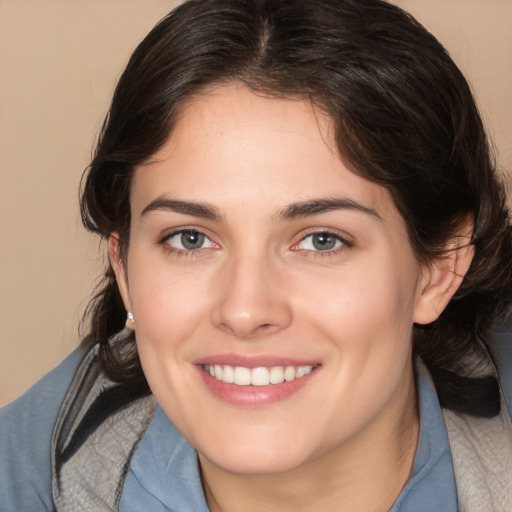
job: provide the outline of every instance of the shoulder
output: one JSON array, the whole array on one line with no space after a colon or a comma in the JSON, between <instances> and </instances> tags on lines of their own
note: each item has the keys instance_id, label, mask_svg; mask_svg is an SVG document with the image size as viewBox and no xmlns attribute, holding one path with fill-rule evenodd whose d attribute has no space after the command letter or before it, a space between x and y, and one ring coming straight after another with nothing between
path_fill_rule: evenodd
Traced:
<instances>
[{"instance_id":1,"label":"shoulder","mask_svg":"<svg viewBox=\"0 0 512 512\"><path fill-rule=\"evenodd\" d=\"M512 312L510 312L507 318L501 323L489 330L485 337L485 341L491 353L497 368L504 396L510 413L512 414Z\"/></svg>"},{"instance_id":2,"label":"shoulder","mask_svg":"<svg viewBox=\"0 0 512 512\"><path fill-rule=\"evenodd\" d=\"M52 432L60 407L78 364L82 356L82 352L78 348L58 366L46 375L22 396L7 406L0 410L0 493L2 500L2 512L26 510L51 510L51 478L50 445Z\"/></svg>"}]
</instances>

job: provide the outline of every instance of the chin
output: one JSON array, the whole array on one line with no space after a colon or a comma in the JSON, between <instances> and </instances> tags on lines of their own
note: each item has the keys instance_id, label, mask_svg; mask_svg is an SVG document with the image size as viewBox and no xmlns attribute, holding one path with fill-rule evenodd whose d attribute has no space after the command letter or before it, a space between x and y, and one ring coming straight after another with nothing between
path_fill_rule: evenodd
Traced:
<instances>
[{"instance_id":1,"label":"chin","mask_svg":"<svg viewBox=\"0 0 512 512\"><path fill-rule=\"evenodd\" d=\"M197 450L203 457L216 466L231 473L249 475L265 475L282 473L293 470L306 462L310 457L314 456L314 450L309 450L299 442L299 435L292 433L286 435L262 436L260 431L260 435L251 436L231 435L222 440L216 441L214 445L210 442L203 443L206 450L202 450L201 444L197 445Z\"/></svg>"},{"instance_id":2,"label":"chin","mask_svg":"<svg viewBox=\"0 0 512 512\"><path fill-rule=\"evenodd\" d=\"M283 473L290 471L300 466L304 462L296 456L291 457L285 456L264 450L253 451L250 453L239 453L238 451L228 454L212 454L211 458L203 455L200 459L205 458L212 464L227 472L242 475L269 475Z\"/></svg>"}]
</instances>

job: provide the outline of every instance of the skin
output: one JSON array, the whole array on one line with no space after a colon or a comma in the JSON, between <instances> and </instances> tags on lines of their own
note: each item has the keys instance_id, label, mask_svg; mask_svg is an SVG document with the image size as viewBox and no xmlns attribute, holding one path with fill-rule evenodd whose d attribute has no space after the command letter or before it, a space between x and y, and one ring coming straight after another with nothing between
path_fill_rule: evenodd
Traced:
<instances>
[{"instance_id":1,"label":"skin","mask_svg":"<svg viewBox=\"0 0 512 512\"><path fill-rule=\"evenodd\" d=\"M126 262L120 257L117 233L110 237L110 255L127 310L133 312L140 359L150 387L167 416L198 451L207 500L212 511L325 510L368 511L389 510L410 475L419 431L411 345L413 322L428 323L436 319L456 289L472 255L457 251L426 269L417 262L408 239L406 227L387 190L350 172L333 149L331 122L308 102L262 97L237 84L215 88L189 102L165 146L145 165L136 170L131 189L131 230ZM204 384L196 361L217 354L290 357L313 361L317 366L304 386L288 398L262 406L246 407L228 404L211 393ZM193 250L183 250L179 230L185 227L207 235L203 245ZM334 248L320 251L313 243L312 233L332 233ZM290 206L336 198L338 205L312 213L311 208ZM190 203L207 205L207 212L189 207Z\"/></svg>"}]
</instances>

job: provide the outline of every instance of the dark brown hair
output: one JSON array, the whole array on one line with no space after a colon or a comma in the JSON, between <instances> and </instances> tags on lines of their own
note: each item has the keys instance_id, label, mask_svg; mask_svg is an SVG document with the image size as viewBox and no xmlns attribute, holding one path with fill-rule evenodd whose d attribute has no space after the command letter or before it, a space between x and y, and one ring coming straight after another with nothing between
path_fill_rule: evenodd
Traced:
<instances>
[{"instance_id":1,"label":"dark brown hair","mask_svg":"<svg viewBox=\"0 0 512 512\"><path fill-rule=\"evenodd\" d=\"M419 261L426 265L444 252L448 242L457 234L463 217L474 219L474 260L460 288L438 320L427 326L415 326L415 348L432 372L442 405L479 415L496 414L496 405L486 409L485 403L498 403L494 379L468 379L461 361L480 346L485 330L512 301L512 236L502 188L497 178L482 123L468 84L441 44L411 16L394 6L379 0L193 0L183 3L156 26L135 50L118 84L97 145L95 156L84 178L81 204L84 226L105 238L117 230L123 250L129 242L130 214L130 183L134 168L152 156L167 139L184 103L211 85L238 81L261 93L279 97L307 99L326 112L333 121L340 156L353 172L387 188L406 222L410 240ZM126 338L124 347L132 347L131 358L122 360L107 341L123 327L126 315L110 265L106 272L104 284L90 306L90 330L83 342L86 349L99 342L105 371L114 379L127 384L135 395L149 392L137 355L133 335Z\"/></svg>"}]
</instances>

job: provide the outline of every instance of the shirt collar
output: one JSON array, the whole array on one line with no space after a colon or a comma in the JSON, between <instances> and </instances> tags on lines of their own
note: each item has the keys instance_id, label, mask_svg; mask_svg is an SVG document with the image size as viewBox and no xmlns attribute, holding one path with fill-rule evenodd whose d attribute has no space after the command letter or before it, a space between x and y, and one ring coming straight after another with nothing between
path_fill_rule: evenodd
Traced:
<instances>
[{"instance_id":1,"label":"shirt collar","mask_svg":"<svg viewBox=\"0 0 512 512\"><path fill-rule=\"evenodd\" d=\"M445 512L457 512L457 496L453 465L448 438L442 412L431 376L422 360L418 358L416 362L416 376L420 421L420 434L411 477L399 496L390 512L431 512L436 509Z\"/></svg>"},{"instance_id":2,"label":"shirt collar","mask_svg":"<svg viewBox=\"0 0 512 512\"><path fill-rule=\"evenodd\" d=\"M153 419L131 463L131 470L139 482L146 490L173 512L209 512L203 490L196 451L179 433L165 415L161 408L157 406ZM420 423L420 432L417 450L411 477L399 496L390 512L432 512L432 510L457 511L457 498L453 467L445 425L435 389L429 373L422 361L418 360L416 365Z\"/></svg>"}]
</instances>

